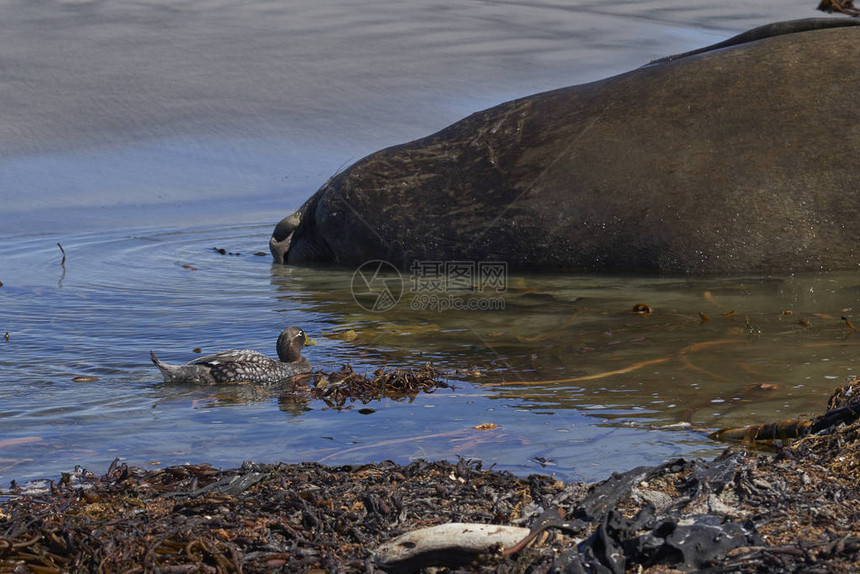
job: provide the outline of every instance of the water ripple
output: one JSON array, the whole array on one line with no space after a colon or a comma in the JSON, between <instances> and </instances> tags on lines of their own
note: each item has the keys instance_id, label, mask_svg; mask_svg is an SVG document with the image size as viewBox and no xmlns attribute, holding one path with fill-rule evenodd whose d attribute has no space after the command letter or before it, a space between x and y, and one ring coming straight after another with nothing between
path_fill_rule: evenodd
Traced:
<instances>
[{"instance_id":1,"label":"water ripple","mask_svg":"<svg viewBox=\"0 0 860 574\"><path fill-rule=\"evenodd\" d=\"M848 338L838 313L856 303L857 274L718 279L600 276L509 276L503 312L417 312L402 304L384 314L364 311L351 296L352 271L275 266L262 251L272 226L264 224L197 228L116 230L43 236L17 235L0 240L0 334L9 334L0 340L0 479L54 476L80 463L101 471L115 455L137 464L197 462L236 465L244 459L354 463L391 458L474 456L516 472L534 472L536 456L555 461L553 471L568 478L598 478L609 472L667 458L720 450L703 433L710 428L795 416L823 404L835 380L853 373L858 341ZM374 403L368 416L355 404L340 411L275 390L241 386L208 388L164 384L149 360L150 349L172 363L228 348L247 347L274 354L274 337L287 325L301 325L317 343L304 352L319 369L334 370L346 363L367 374L382 366L414 367L429 361L446 370L456 388L407 400ZM648 302L656 311L646 318L632 313L633 303ZM472 426L493 421L504 430L483 435Z\"/></svg>"}]
</instances>

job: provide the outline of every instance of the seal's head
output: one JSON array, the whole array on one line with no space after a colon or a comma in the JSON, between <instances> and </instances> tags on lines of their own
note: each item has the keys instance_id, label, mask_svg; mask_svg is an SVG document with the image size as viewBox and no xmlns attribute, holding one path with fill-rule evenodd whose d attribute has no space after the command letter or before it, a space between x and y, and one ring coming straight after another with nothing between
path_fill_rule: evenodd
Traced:
<instances>
[{"instance_id":1,"label":"seal's head","mask_svg":"<svg viewBox=\"0 0 860 574\"><path fill-rule=\"evenodd\" d=\"M294 231L298 226L301 220L300 211L287 216L278 223L275 228L270 239L269 247L275 262L284 264L286 261Z\"/></svg>"}]
</instances>

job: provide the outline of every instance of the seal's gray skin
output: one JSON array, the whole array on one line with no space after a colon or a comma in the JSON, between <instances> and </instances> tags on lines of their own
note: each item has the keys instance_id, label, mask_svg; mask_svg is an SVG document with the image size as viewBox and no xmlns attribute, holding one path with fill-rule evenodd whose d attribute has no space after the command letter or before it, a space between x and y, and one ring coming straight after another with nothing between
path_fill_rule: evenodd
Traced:
<instances>
[{"instance_id":1,"label":"seal's gray skin","mask_svg":"<svg viewBox=\"0 0 860 574\"><path fill-rule=\"evenodd\" d=\"M183 365L171 365L161 362L151 350L151 359L161 372L166 382L184 382L202 384L236 383L243 382L261 384L276 384L287 381L295 375L312 372L312 367L307 358L301 356L301 351L307 340L306 336L300 328L290 327L281 332L276 345L279 359L276 361L258 352L250 350L232 350L202 357Z\"/></svg>"},{"instance_id":2,"label":"seal's gray skin","mask_svg":"<svg viewBox=\"0 0 860 574\"><path fill-rule=\"evenodd\" d=\"M351 266L379 258L407 268L412 261L507 261L511 268L545 270L735 273L857 268L860 263L860 132L860 28L851 20L799 20L757 29L728 47L654 63L612 78L515 100L473 115L429 137L372 154L331 179L294 214L278 223L269 244L275 260L292 264L325 261Z\"/></svg>"}]
</instances>

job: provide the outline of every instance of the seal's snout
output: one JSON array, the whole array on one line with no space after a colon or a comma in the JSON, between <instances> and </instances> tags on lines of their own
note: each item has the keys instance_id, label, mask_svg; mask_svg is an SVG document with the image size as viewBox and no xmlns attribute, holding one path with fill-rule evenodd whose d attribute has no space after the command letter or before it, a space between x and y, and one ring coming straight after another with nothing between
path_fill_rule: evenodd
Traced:
<instances>
[{"instance_id":1,"label":"seal's snout","mask_svg":"<svg viewBox=\"0 0 860 574\"><path fill-rule=\"evenodd\" d=\"M270 251L276 263L285 263L290 246L293 232L298 226L300 222L300 214L297 212L283 219L276 225L269 242Z\"/></svg>"},{"instance_id":2,"label":"seal's snout","mask_svg":"<svg viewBox=\"0 0 860 574\"><path fill-rule=\"evenodd\" d=\"M287 254L289 250L291 235L281 241L277 240L274 234L270 239L269 248L275 262L281 264L285 263Z\"/></svg>"}]
</instances>

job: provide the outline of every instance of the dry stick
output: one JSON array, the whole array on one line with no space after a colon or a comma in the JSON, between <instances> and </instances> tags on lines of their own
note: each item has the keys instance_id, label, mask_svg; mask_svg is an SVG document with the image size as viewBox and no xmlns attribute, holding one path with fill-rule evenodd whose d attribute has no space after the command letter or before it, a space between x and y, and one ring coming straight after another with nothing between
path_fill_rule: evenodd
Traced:
<instances>
[{"instance_id":1,"label":"dry stick","mask_svg":"<svg viewBox=\"0 0 860 574\"><path fill-rule=\"evenodd\" d=\"M493 553L500 547L515 545L524 537L529 536L529 528L494 524L460 523L455 522L413 530L386 542L378 547L374 554L374 562L386 571L411 571L440 565L454 557L462 557L471 560L482 554Z\"/></svg>"}]
</instances>

